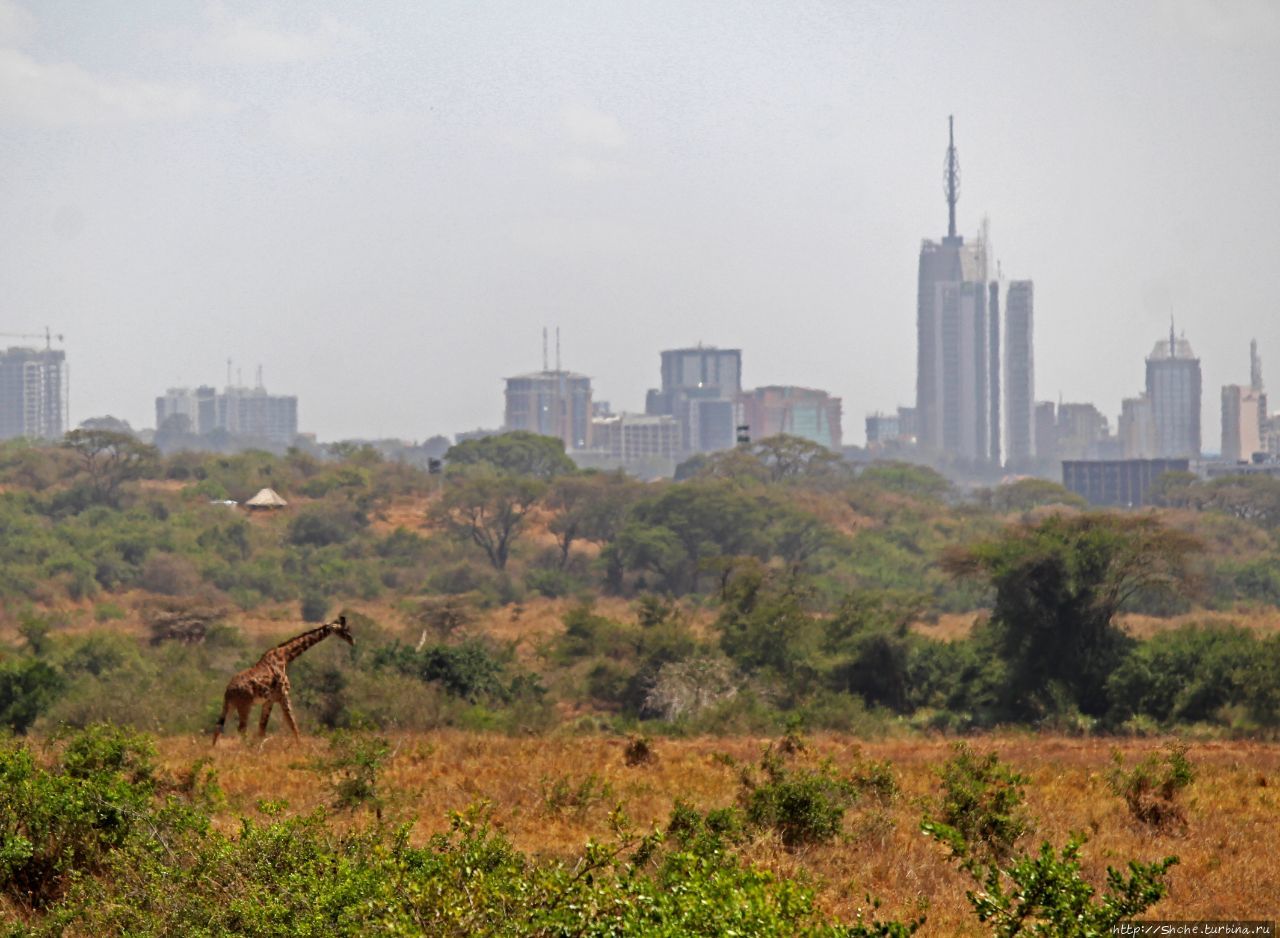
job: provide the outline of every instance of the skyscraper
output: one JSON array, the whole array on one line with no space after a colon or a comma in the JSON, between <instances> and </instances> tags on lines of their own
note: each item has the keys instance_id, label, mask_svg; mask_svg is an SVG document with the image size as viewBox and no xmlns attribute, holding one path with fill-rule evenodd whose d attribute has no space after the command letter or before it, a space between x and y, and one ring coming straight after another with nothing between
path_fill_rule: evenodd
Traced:
<instances>
[{"instance_id":1,"label":"skyscraper","mask_svg":"<svg viewBox=\"0 0 1280 938\"><path fill-rule=\"evenodd\" d=\"M735 443L735 409L741 386L741 350L698 345L694 347L661 351L661 389L649 389L646 400L646 413L652 415L674 415L682 424L684 449L689 452L706 452L732 448Z\"/></svg>"},{"instance_id":2,"label":"skyscraper","mask_svg":"<svg viewBox=\"0 0 1280 938\"><path fill-rule=\"evenodd\" d=\"M1004 340L1005 350L1004 383L1005 415L1007 423L1005 450L1007 465L1022 471L1031 464L1036 454L1035 445L1034 359L1033 355L1034 297L1033 283L1029 280L1017 280L1009 283L1006 300Z\"/></svg>"},{"instance_id":3,"label":"skyscraper","mask_svg":"<svg viewBox=\"0 0 1280 938\"><path fill-rule=\"evenodd\" d=\"M944 180L949 213L948 234L939 242L923 241L919 262L917 302L917 407L919 418L919 444L930 454L973 462L1000 462L999 403L999 332L997 292L988 286L985 239L967 245L957 233L955 215L959 192L959 167L952 126L946 158Z\"/></svg>"},{"instance_id":4,"label":"skyscraper","mask_svg":"<svg viewBox=\"0 0 1280 938\"><path fill-rule=\"evenodd\" d=\"M1156 457L1199 458L1201 451L1201 374L1200 363L1186 338L1176 338L1171 322L1168 340L1157 342L1151 354L1146 360L1146 395L1151 404Z\"/></svg>"},{"instance_id":5,"label":"skyscraper","mask_svg":"<svg viewBox=\"0 0 1280 938\"><path fill-rule=\"evenodd\" d=\"M65 354L62 350L11 347L0 353L0 439L19 437L46 439L59 439L66 431L67 372Z\"/></svg>"}]
</instances>

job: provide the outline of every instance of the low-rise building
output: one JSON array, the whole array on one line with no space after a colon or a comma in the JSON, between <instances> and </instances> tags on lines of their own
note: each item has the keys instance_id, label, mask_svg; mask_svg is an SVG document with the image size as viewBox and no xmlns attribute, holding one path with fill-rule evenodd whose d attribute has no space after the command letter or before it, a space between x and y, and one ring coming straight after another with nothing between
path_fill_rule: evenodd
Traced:
<instances>
[{"instance_id":1,"label":"low-rise building","mask_svg":"<svg viewBox=\"0 0 1280 938\"><path fill-rule=\"evenodd\" d=\"M806 439L838 452L842 446L841 414L842 408L841 399L820 390L794 386L767 386L741 392L738 397L740 412L740 423L747 426L751 439L758 440L781 434L785 434Z\"/></svg>"},{"instance_id":2,"label":"low-rise building","mask_svg":"<svg viewBox=\"0 0 1280 938\"><path fill-rule=\"evenodd\" d=\"M1083 497L1092 505L1122 507L1140 507L1148 504L1148 495L1153 482L1166 472L1189 472L1191 460L1184 458L1160 459L1078 460L1064 460L1062 464L1062 481L1066 488Z\"/></svg>"}]
</instances>

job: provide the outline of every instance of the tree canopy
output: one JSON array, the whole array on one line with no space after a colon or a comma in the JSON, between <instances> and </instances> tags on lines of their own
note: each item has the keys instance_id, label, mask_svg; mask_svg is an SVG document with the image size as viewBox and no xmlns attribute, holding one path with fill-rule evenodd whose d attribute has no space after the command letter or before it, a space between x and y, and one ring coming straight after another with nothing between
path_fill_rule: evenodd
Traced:
<instances>
[{"instance_id":1,"label":"tree canopy","mask_svg":"<svg viewBox=\"0 0 1280 938\"><path fill-rule=\"evenodd\" d=\"M543 436L525 431L514 431L493 436L465 441L450 448L445 455L446 462L455 466L471 465L483 463L513 474L531 476L545 480L576 471L576 466L565 452L563 441L555 437Z\"/></svg>"},{"instance_id":2,"label":"tree canopy","mask_svg":"<svg viewBox=\"0 0 1280 938\"><path fill-rule=\"evenodd\" d=\"M994 587L995 597L985 637L1008 670L1004 703L1009 714L1033 719L1074 707L1091 716L1103 715L1107 707L1105 685L1131 641L1113 621L1124 604L1144 590L1185 590L1191 580L1187 560L1200 546L1192 536L1166 527L1150 516L1089 513L1074 516L1054 515L1037 524L1017 525L986 541L948 552L943 562L954 574L982 579Z\"/></svg>"}]
</instances>

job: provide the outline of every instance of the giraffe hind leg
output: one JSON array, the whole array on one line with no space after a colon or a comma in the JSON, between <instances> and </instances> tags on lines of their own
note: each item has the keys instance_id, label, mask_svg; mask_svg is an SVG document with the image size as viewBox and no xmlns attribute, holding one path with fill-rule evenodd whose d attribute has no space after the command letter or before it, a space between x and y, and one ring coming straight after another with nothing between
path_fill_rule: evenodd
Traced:
<instances>
[{"instance_id":1,"label":"giraffe hind leg","mask_svg":"<svg viewBox=\"0 0 1280 938\"><path fill-rule=\"evenodd\" d=\"M270 698L263 702L259 724L259 730L258 734L260 738L265 737L270 716L273 705L273 701Z\"/></svg>"},{"instance_id":2,"label":"giraffe hind leg","mask_svg":"<svg viewBox=\"0 0 1280 938\"><path fill-rule=\"evenodd\" d=\"M252 704L252 698L236 701L237 714L238 718L238 732L242 737L247 728L249 721Z\"/></svg>"}]
</instances>

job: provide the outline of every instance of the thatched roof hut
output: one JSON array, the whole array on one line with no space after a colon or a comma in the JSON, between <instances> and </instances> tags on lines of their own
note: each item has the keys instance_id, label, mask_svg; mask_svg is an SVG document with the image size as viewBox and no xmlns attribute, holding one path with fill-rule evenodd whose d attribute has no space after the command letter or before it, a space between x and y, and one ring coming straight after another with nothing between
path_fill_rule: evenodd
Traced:
<instances>
[{"instance_id":1,"label":"thatched roof hut","mask_svg":"<svg viewBox=\"0 0 1280 938\"><path fill-rule=\"evenodd\" d=\"M278 509L286 507L288 503L272 489L268 487L262 489L254 496L244 503L246 508L255 509Z\"/></svg>"}]
</instances>

